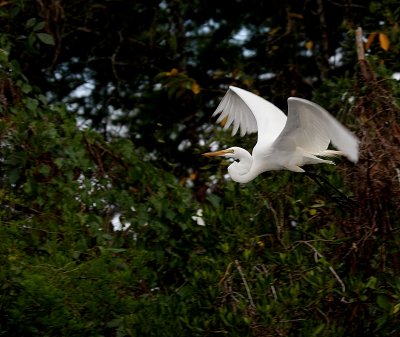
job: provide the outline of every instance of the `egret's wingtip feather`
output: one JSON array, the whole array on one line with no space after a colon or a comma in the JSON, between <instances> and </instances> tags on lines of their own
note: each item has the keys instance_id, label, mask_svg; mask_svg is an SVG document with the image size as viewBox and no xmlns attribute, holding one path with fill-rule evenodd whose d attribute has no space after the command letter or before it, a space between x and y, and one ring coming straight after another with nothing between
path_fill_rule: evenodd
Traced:
<instances>
[{"instance_id":1,"label":"egret's wingtip feather","mask_svg":"<svg viewBox=\"0 0 400 337\"><path fill-rule=\"evenodd\" d=\"M354 145L350 152L349 150L349 152L347 158L354 163L357 163L359 159L359 143L357 139L355 146Z\"/></svg>"},{"instance_id":2,"label":"egret's wingtip feather","mask_svg":"<svg viewBox=\"0 0 400 337\"><path fill-rule=\"evenodd\" d=\"M218 116L217 115L222 113L224 111L221 109L217 109L217 111L216 109L212 115L212 117Z\"/></svg>"},{"instance_id":3,"label":"egret's wingtip feather","mask_svg":"<svg viewBox=\"0 0 400 337\"><path fill-rule=\"evenodd\" d=\"M338 149L342 151L349 160L355 163L357 163L359 158L359 140L353 133L343 126L340 125L343 129L341 134L337 136L336 135L332 137L332 142Z\"/></svg>"},{"instance_id":4,"label":"egret's wingtip feather","mask_svg":"<svg viewBox=\"0 0 400 337\"><path fill-rule=\"evenodd\" d=\"M217 123L224 121L224 130L233 125L232 136L238 133L242 136L262 130L261 135L259 132L257 144L270 144L278 137L286 122L287 117L282 111L271 103L249 91L234 86L230 86L222 99L217 108L214 112L213 117L218 115Z\"/></svg>"}]
</instances>

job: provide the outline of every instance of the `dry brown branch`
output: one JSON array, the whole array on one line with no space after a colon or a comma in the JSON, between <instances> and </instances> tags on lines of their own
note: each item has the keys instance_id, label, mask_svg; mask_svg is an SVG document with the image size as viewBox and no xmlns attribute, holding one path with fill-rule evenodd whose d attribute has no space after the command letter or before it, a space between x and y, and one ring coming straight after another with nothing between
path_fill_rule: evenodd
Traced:
<instances>
[{"instance_id":1,"label":"dry brown branch","mask_svg":"<svg viewBox=\"0 0 400 337\"><path fill-rule=\"evenodd\" d=\"M362 61L365 60L364 46L362 36L362 28L360 27L358 27L356 31L356 47L357 51L358 61Z\"/></svg>"},{"instance_id":2,"label":"dry brown branch","mask_svg":"<svg viewBox=\"0 0 400 337\"><path fill-rule=\"evenodd\" d=\"M400 187L398 174L400 167L400 127L398 119L400 109L386 79L377 76L364 53L361 27L356 30L356 42L359 71L354 85L355 99L351 112L358 121L360 144L360 159L357 165L348 168L347 179L354 192L358 207L354 207L350 219L344 222L342 228L344 233L354 239L349 244L345 257L352 256L352 268L356 269L361 262L368 265L371 258L376 255L379 248L383 243L390 241L396 222L400 213ZM391 266L395 271L400 271L400 254L392 254Z\"/></svg>"}]
</instances>

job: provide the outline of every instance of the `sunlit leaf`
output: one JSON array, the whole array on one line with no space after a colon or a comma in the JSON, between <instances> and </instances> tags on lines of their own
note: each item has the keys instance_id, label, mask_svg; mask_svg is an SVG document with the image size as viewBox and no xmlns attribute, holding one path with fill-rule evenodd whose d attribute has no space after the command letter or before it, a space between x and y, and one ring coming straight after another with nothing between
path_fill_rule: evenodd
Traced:
<instances>
[{"instance_id":1,"label":"sunlit leaf","mask_svg":"<svg viewBox=\"0 0 400 337\"><path fill-rule=\"evenodd\" d=\"M195 94L199 94L201 90L199 85L195 82L193 82L191 87L191 91Z\"/></svg>"},{"instance_id":2,"label":"sunlit leaf","mask_svg":"<svg viewBox=\"0 0 400 337\"><path fill-rule=\"evenodd\" d=\"M169 76L173 76L171 77L176 76L177 76L179 72L178 69L174 68L173 67L170 71L170 72L165 73Z\"/></svg>"},{"instance_id":3,"label":"sunlit leaf","mask_svg":"<svg viewBox=\"0 0 400 337\"><path fill-rule=\"evenodd\" d=\"M368 37L367 41L365 45L365 49L368 50L370 49L372 44L374 40L377 35L377 32L372 32L374 33L371 33Z\"/></svg>"},{"instance_id":4,"label":"sunlit leaf","mask_svg":"<svg viewBox=\"0 0 400 337\"><path fill-rule=\"evenodd\" d=\"M379 33L379 39L380 45L383 50L388 51L390 46L390 41L387 35L383 33Z\"/></svg>"},{"instance_id":5,"label":"sunlit leaf","mask_svg":"<svg viewBox=\"0 0 400 337\"><path fill-rule=\"evenodd\" d=\"M310 40L306 42L305 45L306 49L311 50L313 49L314 43L312 40Z\"/></svg>"}]
</instances>

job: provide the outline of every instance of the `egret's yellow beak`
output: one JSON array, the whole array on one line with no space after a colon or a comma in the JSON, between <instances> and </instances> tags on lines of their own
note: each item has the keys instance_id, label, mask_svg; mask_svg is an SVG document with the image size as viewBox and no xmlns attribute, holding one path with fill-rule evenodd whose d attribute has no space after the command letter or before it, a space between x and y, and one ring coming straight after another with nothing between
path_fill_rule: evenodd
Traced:
<instances>
[{"instance_id":1,"label":"egret's yellow beak","mask_svg":"<svg viewBox=\"0 0 400 337\"><path fill-rule=\"evenodd\" d=\"M204 156L209 157L222 156L229 153L233 153L233 151L228 149L224 149L226 150L221 150L213 152L210 152L202 154Z\"/></svg>"}]
</instances>

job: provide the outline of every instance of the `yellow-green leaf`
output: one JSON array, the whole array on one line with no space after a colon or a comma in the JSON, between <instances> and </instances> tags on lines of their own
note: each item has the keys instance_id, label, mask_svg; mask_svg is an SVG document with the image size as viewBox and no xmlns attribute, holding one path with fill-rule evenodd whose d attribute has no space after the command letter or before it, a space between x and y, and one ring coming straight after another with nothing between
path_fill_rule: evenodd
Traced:
<instances>
[{"instance_id":1,"label":"yellow-green leaf","mask_svg":"<svg viewBox=\"0 0 400 337\"><path fill-rule=\"evenodd\" d=\"M312 216L317 214L317 210L315 209L310 209L309 212L310 215Z\"/></svg>"},{"instance_id":2,"label":"yellow-green leaf","mask_svg":"<svg viewBox=\"0 0 400 337\"><path fill-rule=\"evenodd\" d=\"M394 305L393 310L392 308L392 313L393 315L398 313L400 310L400 303L396 303L398 304Z\"/></svg>"}]
</instances>

